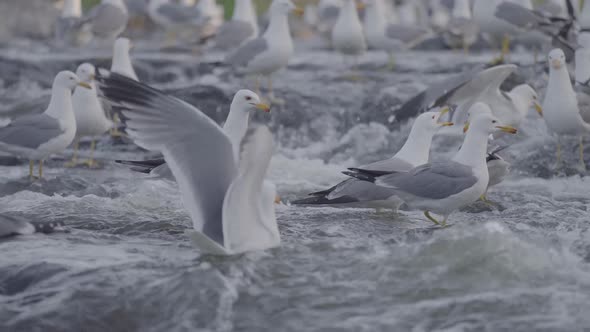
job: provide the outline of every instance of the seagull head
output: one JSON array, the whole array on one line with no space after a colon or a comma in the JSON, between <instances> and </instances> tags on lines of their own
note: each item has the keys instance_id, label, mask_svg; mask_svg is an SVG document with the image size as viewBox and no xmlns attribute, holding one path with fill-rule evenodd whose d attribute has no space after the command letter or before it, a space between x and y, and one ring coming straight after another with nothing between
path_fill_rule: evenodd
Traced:
<instances>
[{"instance_id":1,"label":"seagull head","mask_svg":"<svg viewBox=\"0 0 590 332\"><path fill-rule=\"evenodd\" d=\"M79 79L77 75L70 71L63 71L58 73L55 79L53 85L59 87L64 88L69 90L73 90L76 86L80 86L89 89L93 88L87 83L83 82Z\"/></svg>"},{"instance_id":2,"label":"seagull head","mask_svg":"<svg viewBox=\"0 0 590 332\"><path fill-rule=\"evenodd\" d=\"M271 13L274 13L286 15L292 12L298 15L304 14L303 13L303 11L295 6L291 0L274 0L271 6Z\"/></svg>"},{"instance_id":3,"label":"seagull head","mask_svg":"<svg viewBox=\"0 0 590 332\"><path fill-rule=\"evenodd\" d=\"M261 110L265 112L270 112L270 106L262 102L257 94L249 90L241 90L236 93L232 102L232 107L237 107L237 109L243 110L247 112L255 110Z\"/></svg>"},{"instance_id":4,"label":"seagull head","mask_svg":"<svg viewBox=\"0 0 590 332\"><path fill-rule=\"evenodd\" d=\"M95 68L92 64L88 63L82 63L77 69L76 74L80 80L81 81L86 83L90 83L94 81L95 77L95 72L96 72Z\"/></svg>"},{"instance_id":5,"label":"seagull head","mask_svg":"<svg viewBox=\"0 0 590 332\"><path fill-rule=\"evenodd\" d=\"M490 107L486 104L478 102L471 107L468 114L469 120L465 123L464 132L471 130L484 133L487 135L499 132L504 132L512 134L517 134L517 129L513 127L504 125L492 114Z\"/></svg>"},{"instance_id":6,"label":"seagull head","mask_svg":"<svg viewBox=\"0 0 590 332\"><path fill-rule=\"evenodd\" d=\"M530 85L526 84L522 84L517 86L511 90L510 94L517 97L522 98L525 100L528 107L534 107L537 112L540 116L543 116L543 111L541 106L538 100L538 96L536 92ZM523 110L523 112L527 112L528 108Z\"/></svg>"},{"instance_id":7,"label":"seagull head","mask_svg":"<svg viewBox=\"0 0 590 332\"><path fill-rule=\"evenodd\" d=\"M566 61L564 52L561 49L557 48L558 49L554 49L549 53L548 57L548 61L551 69L556 69L556 70L560 69L565 65Z\"/></svg>"},{"instance_id":8,"label":"seagull head","mask_svg":"<svg viewBox=\"0 0 590 332\"><path fill-rule=\"evenodd\" d=\"M444 122L440 120L449 112L449 108L445 107L440 111L432 111L426 112L417 117L416 122L415 120L414 126L418 126L418 127L431 132L436 132L439 128L447 126L451 126L454 124L451 122Z\"/></svg>"}]
</instances>

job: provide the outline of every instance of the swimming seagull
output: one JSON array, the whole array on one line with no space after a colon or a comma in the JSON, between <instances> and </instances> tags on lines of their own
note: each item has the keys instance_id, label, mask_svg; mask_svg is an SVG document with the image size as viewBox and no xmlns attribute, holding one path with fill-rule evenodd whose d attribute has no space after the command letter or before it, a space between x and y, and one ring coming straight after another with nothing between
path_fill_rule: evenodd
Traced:
<instances>
[{"instance_id":1,"label":"swimming seagull","mask_svg":"<svg viewBox=\"0 0 590 332\"><path fill-rule=\"evenodd\" d=\"M228 116L223 126L223 131L229 138L232 144L234 151L234 156L236 160L239 158L239 147L247 130L251 111L257 110L261 110L268 113L271 109L268 105L261 103L257 95L248 90L240 90L235 95L231 104ZM165 159L159 159L140 161L116 161L119 163L132 166L132 170L143 173L147 173L154 177L169 179L174 179ZM256 106L253 108L243 106L243 101L248 98Z\"/></svg>"},{"instance_id":2,"label":"swimming seagull","mask_svg":"<svg viewBox=\"0 0 590 332\"><path fill-rule=\"evenodd\" d=\"M353 178L349 178L327 190L310 194L311 197L292 202L297 205L327 205L349 207L362 207L383 208L397 210L403 202L396 196L394 191L388 188L379 187L374 184ZM391 158L359 167L363 169L396 172L408 171L415 167L428 163L432 138L441 126L448 126L453 124L448 122L439 122L440 118L449 110L447 108L440 112L427 112L422 114L415 120L410 133L403 147Z\"/></svg>"},{"instance_id":3,"label":"swimming seagull","mask_svg":"<svg viewBox=\"0 0 590 332\"><path fill-rule=\"evenodd\" d=\"M583 152L583 137L590 134L590 124L583 119L580 113L578 98L571 83L569 74L565 60L565 53L560 49L554 49L548 54L549 72L549 79L543 106L545 113L544 119L547 126L550 131L557 135L557 167L561 161L561 152L560 135L579 136L579 147L580 169L584 170L586 169Z\"/></svg>"},{"instance_id":4,"label":"swimming seagull","mask_svg":"<svg viewBox=\"0 0 590 332\"><path fill-rule=\"evenodd\" d=\"M530 107L534 107L541 116L543 111L538 101L537 94L533 88L526 84L519 85L507 92L500 90L501 84L516 70L517 65L498 65L482 71L476 71L457 77L436 85L417 95L407 102L396 112L396 116L401 119L410 114L425 108L447 105L456 106L456 110L451 113L451 121L457 124L456 129L461 129L461 125L466 121L466 114L473 104L479 101L488 104L494 116L500 119L501 123L518 128Z\"/></svg>"},{"instance_id":5,"label":"swimming seagull","mask_svg":"<svg viewBox=\"0 0 590 332\"><path fill-rule=\"evenodd\" d=\"M290 0L274 0L270 7L270 22L264 34L260 37L248 41L240 46L225 59L226 63L242 70L247 73L256 75L256 91L260 96L258 75L267 76L268 80L269 100L277 102L281 100L275 99L272 86L271 74L280 69L286 67L293 52L293 44L289 28L288 17L289 12L298 10Z\"/></svg>"},{"instance_id":6,"label":"swimming seagull","mask_svg":"<svg viewBox=\"0 0 590 332\"><path fill-rule=\"evenodd\" d=\"M81 25L89 26L89 29L93 36L106 40L115 40L126 28L128 20L128 13L127 8L123 0L102 0L101 3L93 7L85 17L80 22Z\"/></svg>"},{"instance_id":7,"label":"swimming seagull","mask_svg":"<svg viewBox=\"0 0 590 332\"><path fill-rule=\"evenodd\" d=\"M343 0L342 8L339 11L338 19L332 29L332 47L346 58L348 56L352 56L356 65L359 56L363 55L367 49L367 45L362 27L357 10L357 6L363 6L361 2L356 6L355 0Z\"/></svg>"},{"instance_id":8,"label":"swimming seagull","mask_svg":"<svg viewBox=\"0 0 590 332\"><path fill-rule=\"evenodd\" d=\"M214 39L214 47L223 50L228 50L239 46L246 41L257 37L259 32L256 14L251 0L244 0L240 1L236 1L232 18L221 26Z\"/></svg>"},{"instance_id":9,"label":"swimming seagull","mask_svg":"<svg viewBox=\"0 0 590 332\"><path fill-rule=\"evenodd\" d=\"M466 52L468 52L470 46L474 44L477 41L479 33L479 28L475 21L473 20L469 0L455 0L453 6L452 15L449 23L443 31L443 40L447 46L453 49L462 49Z\"/></svg>"},{"instance_id":10,"label":"swimming seagull","mask_svg":"<svg viewBox=\"0 0 590 332\"><path fill-rule=\"evenodd\" d=\"M98 97L94 82L95 74L95 67L87 62L79 66L76 72L81 81L89 85L91 89L79 87L76 88L72 97L72 102L76 123L76 136L74 142L74 154L72 160L65 166L74 166L78 165L78 160L77 155L79 147L79 139L88 136L92 137L90 158L83 163L90 167L96 167L97 164L93 157L96 145L96 136L100 136L106 132L113 126L113 122L107 118L101 102Z\"/></svg>"},{"instance_id":11,"label":"swimming seagull","mask_svg":"<svg viewBox=\"0 0 590 332\"><path fill-rule=\"evenodd\" d=\"M389 68L393 68L395 63L394 52L405 49L411 48L432 35L429 29L416 25L395 24L389 23L386 14L384 0L365 0L366 6L366 18L364 21L364 30L368 44L372 48L382 50L388 53L389 57Z\"/></svg>"},{"instance_id":12,"label":"swimming seagull","mask_svg":"<svg viewBox=\"0 0 590 332\"><path fill-rule=\"evenodd\" d=\"M138 145L149 150L161 151L179 185L184 204L192 218L194 230L190 235L194 244L204 252L223 255L237 254L248 251L269 249L281 244L274 209L275 188L272 184L264 180L272 153L272 135L266 127L257 127L243 139L240 160L236 159L233 145L230 139L216 123L196 108L178 99L120 75L100 70L97 78L101 90L109 101L125 107L123 114L127 119L128 133ZM257 108L258 96L251 92L244 92L239 102L244 113Z\"/></svg>"},{"instance_id":13,"label":"swimming seagull","mask_svg":"<svg viewBox=\"0 0 590 332\"><path fill-rule=\"evenodd\" d=\"M76 125L71 96L72 90L77 86L92 89L90 85L82 81L73 73L69 71L62 71L55 78L53 83L51 99L44 113L20 117L0 128L0 151L29 159L29 176L33 178L34 160L39 160L39 178L43 177L43 160L52 154L63 152L73 141L76 131Z\"/></svg>"},{"instance_id":14,"label":"swimming seagull","mask_svg":"<svg viewBox=\"0 0 590 332\"><path fill-rule=\"evenodd\" d=\"M416 167L406 172L395 172L358 169L352 169L344 174L366 181L374 183L378 186L393 189L400 198L411 207L422 210L427 218L435 224L444 226L452 213L462 207L478 200L486 191L489 181L489 175L486 163L486 148L489 135L499 130L513 134L516 133L516 129L506 126L502 126L497 118L489 114L490 110L484 110L489 107L483 103L475 103L469 111L474 114L462 146L458 153L449 161L435 162ZM430 212L442 215L444 220L440 221L431 216Z\"/></svg>"}]
</instances>

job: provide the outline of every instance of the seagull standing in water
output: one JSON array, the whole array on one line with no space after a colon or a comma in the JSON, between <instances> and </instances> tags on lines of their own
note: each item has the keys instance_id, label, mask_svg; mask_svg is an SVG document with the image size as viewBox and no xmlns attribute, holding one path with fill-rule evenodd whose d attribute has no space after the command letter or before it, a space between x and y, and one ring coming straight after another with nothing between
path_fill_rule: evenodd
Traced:
<instances>
[{"instance_id":1,"label":"seagull standing in water","mask_svg":"<svg viewBox=\"0 0 590 332\"><path fill-rule=\"evenodd\" d=\"M287 66L293 52L293 43L289 28L288 17L289 12L298 10L290 0L274 0L270 7L270 22L265 32L261 37L253 39L243 44L239 47L226 58L226 62L243 71L249 74L256 75L256 91L260 96L260 92L258 76L268 76L268 91L270 102L283 103L283 101L274 97L271 74Z\"/></svg>"},{"instance_id":2,"label":"seagull standing in water","mask_svg":"<svg viewBox=\"0 0 590 332\"><path fill-rule=\"evenodd\" d=\"M69 71L62 71L55 77L52 87L51 99L47 108L44 113L20 117L0 128L0 151L29 159L29 177L34 179L33 170L35 161L39 161L39 178L43 178L43 161L52 154L63 152L72 142L76 133L76 123L72 103L72 91L76 86L91 89L90 85L81 81L75 74Z\"/></svg>"},{"instance_id":3,"label":"seagull standing in water","mask_svg":"<svg viewBox=\"0 0 590 332\"><path fill-rule=\"evenodd\" d=\"M486 192L489 182L489 175L486 163L486 150L489 135L499 130L513 134L517 133L515 128L501 125L497 118L491 115L491 111L487 105L482 103L475 103L469 111L474 114L462 146L458 153L450 161L436 162L423 165L406 172L377 171L360 169L352 169L344 174L366 181L371 182L378 186L393 189L398 196L411 207L422 210L427 218L435 224L445 226L449 216L455 211L478 200ZM432 212L442 215L444 220L439 221L430 214Z\"/></svg>"},{"instance_id":4,"label":"seagull standing in water","mask_svg":"<svg viewBox=\"0 0 590 332\"><path fill-rule=\"evenodd\" d=\"M228 255L280 246L280 236L274 210L275 188L265 177L272 153L272 135L266 127L255 128L242 139L239 160L236 156L237 149L224 131L212 120L193 106L150 87L117 74L99 71L97 79L106 98L125 107L123 113L126 117L130 137L141 147L162 153L179 185L183 202L193 222L193 230L188 233L194 244L205 253ZM256 108L260 102L258 96L250 91L241 91L236 102L244 114Z\"/></svg>"},{"instance_id":5,"label":"seagull standing in water","mask_svg":"<svg viewBox=\"0 0 590 332\"><path fill-rule=\"evenodd\" d=\"M583 141L584 137L590 134L590 123L585 122L580 113L580 109L577 95L571 83L564 52L560 49L554 49L548 54L549 70L549 80L543 105L545 122L549 130L557 136L557 155L556 168L561 162L561 149L560 136L578 136L579 140L579 166L582 171L586 170L584 155Z\"/></svg>"},{"instance_id":6,"label":"seagull standing in water","mask_svg":"<svg viewBox=\"0 0 590 332\"><path fill-rule=\"evenodd\" d=\"M65 165L72 167L78 165L78 159L79 139L88 136L92 137L91 145L90 158L83 163L90 167L96 167L97 164L93 157L96 146L96 137L103 134L113 127L113 122L107 118L101 102L98 97L96 88L94 83L95 75L95 67L87 62L78 67L76 74L82 82L88 84L91 88L89 89L81 87L76 88L72 97L72 102L76 123L76 136L74 144L74 154L71 162Z\"/></svg>"},{"instance_id":7,"label":"seagull standing in water","mask_svg":"<svg viewBox=\"0 0 590 332\"><path fill-rule=\"evenodd\" d=\"M345 60L347 56L353 57L354 61L353 70L359 57L367 51L367 45L364 34L362 25L357 10L357 6L363 6L362 3L356 4L354 0L344 0L342 7L339 12L338 19L332 29L332 45L334 49L343 55Z\"/></svg>"}]
</instances>

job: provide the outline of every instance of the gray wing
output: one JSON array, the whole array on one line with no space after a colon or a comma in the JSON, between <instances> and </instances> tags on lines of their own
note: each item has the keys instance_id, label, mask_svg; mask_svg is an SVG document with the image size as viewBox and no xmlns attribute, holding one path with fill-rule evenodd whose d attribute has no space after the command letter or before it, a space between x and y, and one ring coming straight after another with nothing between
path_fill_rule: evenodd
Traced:
<instances>
[{"instance_id":1,"label":"gray wing","mask_svg":"<svg viewBox=\"0 0 590 332\"><path fill-rule=\"evenodd\" d=\"M249 38L253 36L254 30L251 24L247 22L236 20L232 20L223 24L217 33L214 40L215 42L215 47L221 49L228 49L236 47L240 45Z\"/></svg>"},{"instance_id":2,"label":"gray wing","mask_svg":"<svg viewBox=\"0 0 590 332\"><path fill-rule=\"evenodd\" d=\"M44 112L51 99L51 95L45 95L32 99L27 99L23 102L20 97L13 100L6 100L6 98L3 98L3 105L0 105L0 118L4 117L9 118L16 118L28 115L36 114L40 114Z\"/></svg>"},{"instance_id":3,"label":"gray wing","mask_svg":"<svg viewBox=\"0 0 590 332\"><path fill-rule=\"evenodd\" d=\"M510 2L504 2L497 6L496 11L494 14L497 17L511 24L520 28L528 29L532 29L542 24L551 23L543 16L537 12L524 7L518 4Z\"/></svg>"},{"instance_id":4,"label":"gray wing","mask_svg":"<svg viewBox=\"0 0 590 332\"><path fill-rule=\"evenodd\" d=\"M188 7L171 3L167 3L169 4L164 4L157 8L157 13L165 17L169 20L177 24L183 23L187 23L196 22L201 18L201 14L197 7Z\"/></svg>"},{"instance_id":5,"label":"gray wing","mask_svg":"<svg viewBox=\"0 0 590 332\"><path fill-rule=\"evenodd\" d=\"M194 228L219 244L223 245L222 208L226 192L237 173L237 166L234 160L232 144L217 124L195 107L151 87L118 74L99 69L97 79L101 92L109 101L123 108L123 115L126 119L129 136L140 146L149 150L161 151L179 186L184 204L193 221Z\"/></svg>"},{"instance_id":6,"label":"gray wing","mask_svg":"<svg viewBox=\"0 0 590 332\"><path fill-rule=\"evenodd\" d=\"M242 45L226 58L226 63L230 64L234 66L246 66L258 55L262 53L268 49L268 45L266 39L260 37L249 41Z\"/></svg>"},{"instance_id":7,"label":"gray wing","mask_svg":"<svg viewBox=\"0 0 590 332\"><path fill-rule=\"evenodd\" d=\"M414 168L413 165L401 159L393 157L385 160L375 162L361 167L363 169L374 170L378 171L399 172L405 172L410 170Z\"/></svg>"},{"instance_id":8,"label":"gray wing","mask_svg":"<svg viewBox=\"0 0 590 332\"><path fill-rule=\"evenodd\" d=\"M5 144L33 149L38 148L41 144L45 143L51 139L64 133L57 119L55 119L45 114L26 116L17 119L9 124L5 127L0 128L0 142Z\"/></svg>"},{"instance_id":9,"label":"gray wing","mask_svg":"<svg viewBox=\"0 0 590 332\"><path fill-rule=\"evenodd\" d=\"M386 29L385 33L388 38L401 41L403 43L416 45L430 36L431 36L430 30L426 28L418 26L410 26L398 24L389 24Z\"/></svg>"},{"instance_id":10,"label":"gray wing","mask_svg":"<svg viewBox=\"0 0 590 332\"><path fill-rule=\"evenodd\" d=\"M376 185L382 186L394 189L397 191L413 195L417 197L429 199L442 199L459 193L473 186L477 181L477 177L473 174L472 169L466 166L452 161L445 162L433 163L420 166L407 173L396 173L379 177L375 181Z\"/></svg>"},{"instance_id":11,"label":"gray wing","mask_svg":"<svg viewBox=\"0 0 590 332\"><path fill-rule=\"evenodd\" d=\"M109 4L99 4L93 8L87 16L85 21L91 23L92 26L91 30L93 34L102 37L107 37L127 24L128 18L128 14L124 11L117 7Z\"/></svg>"}]
</instances>

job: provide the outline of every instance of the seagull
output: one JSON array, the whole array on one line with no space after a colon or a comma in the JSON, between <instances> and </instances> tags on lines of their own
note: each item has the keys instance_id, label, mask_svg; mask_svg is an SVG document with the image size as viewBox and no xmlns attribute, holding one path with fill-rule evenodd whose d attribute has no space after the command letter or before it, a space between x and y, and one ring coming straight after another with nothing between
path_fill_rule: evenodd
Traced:
<instances>
[{"instance_id":1,"label":"seagull","mask_svg":"<svg viewBox=\"0 0 590 332\"><path fill-rule=\"evenodd\" d=\"M332 29L332 47L346 58L346 56L352 56L356 65L357 57L362 55L366 52L367 48L362 26L359 17L357 10L357 5L355 5L355 0L343 0L342 8L340 9L338 19Z\"/></svg>"},{"instance_id":2,"label":"seagull","mask_svg":"<svg viewBox=\"0 0 590 332\"><path fill-rule=\"evenodd\" d=\"M141 147L162 153L178 183L183 202L193 222L194 231L190 232L191 241L203 252L221 255L231 255L256 250L263 250L281 245L274 209L275 187L264 179L272 154L272 135L267 127L261 126L254 129L243 138L240 159L235 156L236 149L227 135L216 123L196 108L176 98L167 95L153 88L120 75L99 69L97 80L104 95L109 101L125 107L123 114L126 118L130 137ZM244 112L257 108L258 96L251 92L244 92L238 102Z\"/></svg>"},{"instance_id":3,"label":"seagull","mask_svg":"<svg viewBox=\"0 0 590 332\"><path fill-rule=\"evenodd\" d=\"M466 52L468 52L470 46L474 44L477 41L479 33L479 28L475 21L473 20L469 0L455 0L453 6L452 15L449 23L443 31L443 39L446 45L453 49L461 48Z\"/></svg>"},{"instance_id":4,"label":"seagull","mask_svg":"<svg viewBox=\"0 0 590 332\"><path fill-rule=\"evenodd\" d=\"M203 27L204 27L210 18L204 14L199 6L188 6L171 2L171 0L151 0L148 6L148 13L151 19L157 24L163 28L168 32L168 39L170 42L174 42L178 33L183 30L198 30Z\"/></svg>"},{"instance_id":5,"label":"seagull","mask_svg":"<svg viewBox=\"0 0 590 332\"><path fill-rule=\"evenodd\" d=\"M94 36L104 40L115 40L126 28L128 20L128 13L127 8L123 0L102 0L101 3L92 8L86 16L82 19L81 24L88 26L91 33Z\"/></svg>"},{"instance_id":6,"label":"seagull","mask_svg":"<svg viewBox=\"0 0 590 332\"><path fill-rule=\"evenodd\" d=\"M566 135L579 137L579 147L580 169L584 171L586 169L583 152L583 137L590 134L590 123L588 123L581 117L578 98L571 83L569 74L565 60L565 53L560 49L554 49L548 54L549 72L549 79L547 87L545 99L543 103L544 115L544 119L547 126L550 131L557 135L557 160L556 167L561 163L561 151L560 136Z\"/></svg>"},{"instance_id":7,"label":"seagull","mask_svg":"<svg viewBox=\"0 0 590 332\"><path fill-rule=\"evenodd\" d=\"M429 29L415 25L395 24L389 23L386 15L384 0L365 0L366 6L366 18L364 21L364 29L368 45L372 48L382 50L388 53L389 57L389 63L388 68L393 68L395 64L394 52L400 50L414 47L419 43L432 35Z\"/></svg>"},{"instance_id":8,"label":"seagull","mask_svg":"<svg viewBox=\"0 0 590 332\"><path fill-rule=\"evenodd\" d=\"M441 0L431 0L430 3L430 9L432 14L430 18L430 26L436 31L444 31L446 30L451 19L451 16L448 8L441 3Z\"/></svg>"},{"instance_id":9,"label":"seagull","mask_svg":"<svg viewBox=\"0 0 590 332\"><path fill-rule=\"evenodd\" d=\"M329 40L332 31L335 24L338 19L342 4L341 0L320 0L318 4L318 19L317 28L320 34Z\"/></svg>"},{"instance_id":10,"label":"seagull","mask_svg":"<svg viewBox=\"0 0 590 332\"><path fill-rule=\"evenodd\" d=\"M111 71L122 75L134 80L139 81L138 77L134 69L130 58L129 53L133 46L132 42L129 39L121 37L115 41L113 49L113 56L111 66ZM112 137L120 137L125 135L119 130L119 116L117 112L107 105L106 110L109 114L112 120L111 131L110 133Z\"/></svg>"},{"instance_id":11,"label":"seagull","mask_svg":"<svg viewBox=\"0 0 590 332\"><path fill-rule=\"evenodd\" d=\"M501 45L501 52L500 56L492 61L492 63L496 64L504 62L506 56L510 50L510 40L519 33L519 29L513 25L496 17L495 14L498 6L504 2L515 2L518 0L474 0L473 7L473 19L478 25L482 33L486 36L489 43L494 47Z\"/></svg>"},{"instance_id":12,"label":"seagull","mask_svg":"<svg viewBox=\"0 0 590 332\"><path fill-rule=\"evenodd\" d=\"M427 112L422 114L415 120L410 133L403 147L391 158L362 166L361 169L395 172L401 172L408 171L417 166L428 163L432 138L441 126L448 126L453 124L448 122L439 122L440 118L449 110L447 108L440 112ZM355 206L390 209L397 210L402 203L391 189L379 187L371 183L351 178L338 184L327 190L310 194L311 197L292 202L296 205L324 205L350 207Z\"/></svg>"},{"instance_id":13,"label":"seagull","mask_svg":"<svg viewBox=\"0 0 590 332\"><path fill-rule=\"evenodd\" d=\"M508 147L506 146L502 147L498 147L487 154L486 163L488 168L489 178L489 182L485 192L481 198L485 202L489 202L487 195L488 190L492 187L504 181L505 177L510 173L511 165L498 153Z\"/></svg>"},{"instance_id":14,"label":"seagull","mask_svg":"<svg viewBox=\"0 0 590 332\"><path fill-rule=\"evenodd\" d=\"M493 115L506 125L518 128L530 107L534 107L537 112L542 116L543 110L539 103L536 91L529 85L525 84L519 85L507 92L500 90L501 84L517 69L516 65L509 64L496 66L482 71L477 70L434 86L419 94L406 103L396 112L400 120L408 114L427 107L433 107L447 105L455 105L455 111L451 112L451 121L458 125L454 129L461 129L460 125L466 121L467 112L475 102L483 102L491 107Z\"/></svg>"},{"instance_id":15,"label":"seagull","mask_svg":"<svg viewBox=\"0 0 590 332\"><path fill-rule=\"evenodd\" d=\"M371 182L378 186L392 189L405 203L414 208L422 210L429 220L438 225L445 226L449 216L455 211L478 200L486 191L489 181L489 175L486 163L486 148L489 135L499 130L513 134L517 133L516 128L500 125L499 120L490 114L491 110L485 110L488 106L483 103L475 103L470 110L474 114L463 144L458 153L450 161L434 162L416 167L406 172L398 172L352 169L344 174L366 181ZM431 212L442 215L444 220L440 221L431 216Z\"/></svg>"},{"instance_id":16,"label":"seagull","mask_svg":"<svg viewBox=\"0 0 590 332\"><path fill-rule=\"evenodd\" d=\"M256 80L256 91L260 96L258 75L267 76L268 78L269 100L277 102L282 102L274 97L272 85L271 74L287 66L293 52L293 44L289 28L288 17L289 12L298 10L290 0L274 0L270 7L270 22L264 34L260 37L247 41L226 57L226 63L240 69L249 74L257 75Z\"/></svg>"},{"instance_id":17,"label":"seagull","mask_svg":"<svg viewBox=\"0 0 590 332\"><path fill-rule=\"evenodd\" d=\"M90 85L82 81L73 73L69 71L62 71L55 78L53 83L51 99L47 108L44 113L20 117L0 128L0 151L29 159L29 177L33 179L34 160L39 160L39 178L43 177L43 160L52 154L63 152L72 142L76 133L76 123L73 110L71 94L73 89L77 86L92 89Z\"/></svg>"},{"instance_id":18,"label":"seagull","mask_svg":"<svg viewBox=\"0 0 590 332\"><path fill-rule=\"evenodd\" d=\"M89 85L91 89L79 87L76 88L72 97L72 102L76 123L76 136L74 142L74 154L72 160L65 166L74 166L78 165L77 153L79 146L79 138L87 136L92 137L90 159L84 162L88 167L96 167L97 164L93 157L96 145L95 137L103 134L113 127L113 122L106 117L101 101L99 100L94 82L95 74L95 68L92 64L84 63L79 66L76 72L81 81Z\"/></svg>"},{"instance_id":19,"label":"seagull","mask_svg":"<svg viewBox=\"0 0 590 332\"><path fill-rule=\"evenodd\" d=\"M84 40L82 32L75 28L79 25L82 17L82 11L81 0L65 0L64 3L61 14L56 23L55 34L56 42L67 44L83 44Z\"/></svg>"},{"instance_id":20,"label":"seagull","mask_svg":"<svg viewBox=\"0 0 590 332\"><path fill-rule=\"evenodd\" d=\"M270 112L270 108L267 104L261 103L257 96L253 96L253 92L246 90L240 90L235 95L231 104L228 116L223 127L223 132L229 137L234 149L234 158L239 159L239 147L247 130L251 111L254 110L260 110L266 112ZM132 170L149 174L155 178L173 179L170 169L165 160L159 159L140 161L116 161L119 163L132 166ZM255 107L244 107L243 102L241 102L249 97Z\"/></svg>"},{"instance_id":21,"label":"seagull","mask_svg":"<svg viewBox=\"0 0 590 332\"><path fill-rule=\"evenodd\" d=\"M237 47L249 40L258 37L259 30L257 20L256 13L251 0L243 0L241 1L236 1L232 18L221 26L214 39L214 46L216 49L229 50Z\"/></svg>"}]
</instances>

